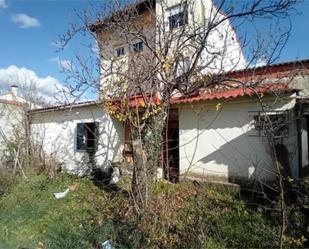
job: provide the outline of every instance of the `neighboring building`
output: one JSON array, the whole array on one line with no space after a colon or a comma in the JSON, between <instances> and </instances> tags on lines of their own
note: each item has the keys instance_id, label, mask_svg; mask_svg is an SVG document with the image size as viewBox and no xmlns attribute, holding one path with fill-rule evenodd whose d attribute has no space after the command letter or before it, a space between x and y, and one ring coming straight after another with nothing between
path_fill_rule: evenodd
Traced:
<instances>
[{"instance_id":1,"label":"neighboring building","mask_svg":"<svg viewBox=\"0 0 309 249\"><path fill-rule=\"evenodd\" d=\"M21 124L23 119L24 110L24 106L26 102L25 99L22 98L18 96L18 88L15 84L11 86L11 91L3 95L0 95L0 132L4 135L1 137L6 136L8 136L11 132L13 128Z\"/></svg>"},{"instance_id":2,"label":"neighboring building","mask_svg":"<svg viewBox=\"0 0 309 249\"><path fill-rule=\"evenodd\" d=\"M24 124L23 123L25 111L25 107L26 101L18 95L18 88L16 85L12 85L10 91L3 95L0 95L0 161L3 155L3 151L6 147L7 143L11 141L14 131L21 130Z\"/></svg>"}]
</instances>

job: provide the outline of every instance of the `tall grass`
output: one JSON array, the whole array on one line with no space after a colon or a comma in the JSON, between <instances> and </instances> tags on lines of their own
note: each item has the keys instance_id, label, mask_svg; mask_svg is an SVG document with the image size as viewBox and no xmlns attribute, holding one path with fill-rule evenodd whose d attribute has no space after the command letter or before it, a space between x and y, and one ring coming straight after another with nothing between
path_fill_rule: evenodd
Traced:
<instances>
[{"instance_id":1,"label":"tall grass","mask_svg":"<svg viewBox=\"0 0 309 249\"><path fill-rule=\"evenodd\" d=\"M278 246L275 239L276 224L262 209L252 210L240 199L237 190L228 188L204 184L198 187L190 183L183 183L175 185L164 182L158 182L152 190L152 197L147 211L142 215L137 215L127 190L126 179L119 185L120 190L116 192L108 192L99 188L90 179L60 175L51 180L44 175L32 176L29 181L19 180L9 187L9 191L0 198L0 248L6 249L21 248L61 249L84 248L98 248L101 243L108 239L118 248L253 248L260 247L269 248ZM72 184L78 185L76 191L69 193L65 198L57 200L53 196L53 192L62 191Z\"/></svg>"}]
</instances>

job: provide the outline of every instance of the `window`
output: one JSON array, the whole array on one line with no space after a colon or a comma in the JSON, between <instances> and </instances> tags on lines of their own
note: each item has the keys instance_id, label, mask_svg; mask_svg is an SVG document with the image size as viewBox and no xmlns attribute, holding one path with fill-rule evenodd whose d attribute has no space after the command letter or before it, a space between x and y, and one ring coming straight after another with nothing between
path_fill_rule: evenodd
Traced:
<instances>
[{"instance_id":1,"label":"window","mask_svg":"<svg viewBox=\"0 0 309 249\"><path fill-rule=\"evenodd\" d=\"M119 57L123 56L125 54L125 50L124 47L119 47L121 48L117 48L116 51L116 56Z\"/></svg>"},{"instance_id":2,"label":"window","mask_svg":"<svg viewBox=\"0 0 309 249\"><path fill-rule=\"evenodd\" d=\"M96 122L93 122L89 123L78 123L77 126L76 149L79 151L94 151L97 149L98 129L98 123Z\"/></svg>"},{"instance_id":3,"label":"window","mask_svg":"<svg viewBox=\"0 0 309 249\"><path fill-rule=\"evenodd\" d=\"M172 7L167 10L168 12L168 19L169 29L171 30L185 25L188 24L188 11L187 4L185 1L183 4L179 4Z\"/></svg>"},{"instance_id":4,"label":"window","mask_svg":"<svg viewBox=\"0 0 309 249\"><path fill-rule=\"evenodd\" d=\"M179 76L180 76L185 73L190 69L191 65L191 61L189 57L186 57L184 58L174 65L174 67L176 70L176 75Z\"/></svg>"},{"instance_id":5,"label":"window","mask_svg":"<svg viewBox=\"0 0 309 249\"><path fill-rule=\"evenodd\" d=\"M286 137L288 134L288 126L287 113L283 112L277 112L269 114L260 113L256 115L254 115L254 125L256 130L259 131L259 136L260 136L264 135L265 131L269 130L273 132L274 136L278 138L282 137Z\"/></svg>"},{"instance_id":6,"label":"window","mask_svg":"<svg viewBox=\"0 0 309 249\"><path fill-rule=\"evenodd\" d=\"M138 52L143 50L143 42L136 42L138 43L133 44L133 50L134 52Z\"/></svg>"}]
</instances>

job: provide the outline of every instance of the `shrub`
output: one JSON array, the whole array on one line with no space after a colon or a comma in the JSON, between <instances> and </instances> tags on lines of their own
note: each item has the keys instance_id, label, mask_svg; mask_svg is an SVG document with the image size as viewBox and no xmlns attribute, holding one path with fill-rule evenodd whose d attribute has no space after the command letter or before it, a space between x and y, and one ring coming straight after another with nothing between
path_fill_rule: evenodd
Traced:
<instances>
[{"instance_id":1,"label":"shrub","mask_svg":"<svg viewBox=\"0 0 309 249\"><path fill-rule=\"evenodd\" d=\"M223 239L228 248L278 248L276 232L278 231L277 227L269 223L267 217L262 212L260 208L256 211L247 210L244 206L240 206L230 212L225 214L217 220L217 230L220 235Z\"/></svg>"},{"instance_id":2,"label":"shrub","mask_svg":"<svg viewBox=\"0 0 309 249\"><path fill-rule=\"evenodd\" d=\"M9 194L9 193L15 185L19 182L20 178L19 176L14 175L10 172L4 169L0 169L0 198Z\"/></svg>"},{"instance_id":3,"label":"shrub","mask_svg":"<svg viewBox=\"0 0 309 249\"><path fill-rule=\"evenodd\" d=\"M290 247L299 248L309 248L309 242L308 240L309 236L309 175L303 178L295 181L291 180L292 182L292 193L294 193L292 200L289 204L287 212L288 216L287 229L284 239L285 239L286 246Z\"/></svg>"},{"instance_id":4,"label":"shrub","mask_svg":"<svg viewBox=\"0 0 309 249\"><path fill-rule=\"evenodd\" d=\"M258 248L272 248L277 246L277 234L276 219L270 219L270 215L262 209L251 209L246 206L244 201L240 200L236 190L220 186L204 184L197 185L190 183L171 184L164 182L157 183L153 187L148 209L143 213L136 212L125 182L123 182L118 186L122 191L107 192L99 188L87 178L79 178L71 176L59 175L52 180L43 175L31 176L28 181L20 180L10 191L6 196L0 199L0 245L7 249L22 247L26 248L57 249L76 248L97 249L102 242L109 239L118 248ZM63 199L56 200L51 193L61 191L74 183L77 187L76 192L71 192Z\"/></svg>"}]
</instances>

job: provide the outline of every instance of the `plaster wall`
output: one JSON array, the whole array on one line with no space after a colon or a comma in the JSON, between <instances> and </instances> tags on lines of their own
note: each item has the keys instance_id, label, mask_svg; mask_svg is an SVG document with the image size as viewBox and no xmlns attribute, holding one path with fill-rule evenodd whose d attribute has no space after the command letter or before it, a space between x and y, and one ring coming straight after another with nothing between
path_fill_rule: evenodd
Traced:
<instances>
[{"instance_id":1,"label":"plaster wall","mask_svg":"<svg viewBox=\"0 0 309 249\"><path fill-rule=\"evenodd\" d=\"M24 114L23 107L16 105L1 103L0 104L0 161L3 155L5 155L4 151L6 147L7 143L7 141L11 141L13 134L14 130L18 130L18 129L22 128Z\"/></svg>"},{"instance_id":2,"label":"plaster wall","mask_svg":"<svg viewBox=\"0 0 309 249\"><path fill-rule=\"evenodd\" d=\"M117 82L124 82L125 80L132 79L142 72L149 72L151 65L155 63L155 59L149 48L144 43L142 52L133 52L133 44L142 41L138 39L133 35L128 35L129 31L125 34L123 34L123 29L128 28L133 33L137 33L146 37L149 47L154 48L155 46L155 12L149 9L144 11L133 20L129 19L128 23L110 24L104 29L97 33L97 40L100 50L100 72L101 92L103 91L108 94L115 95L117 91ZM121 47L124 48L124 55L119 57L116 56L116 49Z\"/></svg>"},{"instance_id":3,"label":"plaster wall","mask_svg":"<svg viewBox=\"0 0 309 249\"><path fill-rule=\"evenodd\" d=\"M124 138L122 125L111 117L103 110L101 106L93 105L91 106L80 107L69 109L52 111L37 113L32 113L31 118L31 127L33 139L43 144L43 147L46 154L55 158L61 163L63 168L69 172L80 174L83 174L91 167L89 153L85 151L77 151L76 146L76 141L77 123L94 122L99 122L98 149L94 156L96 166L103 168L108 167L110 162L122 160L123 138Z\"/></svg>"},{"instance_id":4,"label":"plaster wall","mask_svg":"<svg viewBox=\"0 0 309 249\"><path fill-rule=\"evenodd\" d=\"M246 65L246 61L242 52L241 46L237 38L236 33L228 20L221 23L210 31L205 42L205 48L199 61L199 67L204 68L201 72L205 74L225 72L232 70L238 70L244 68ZM188 6L188 25L186 28L186 34L182 35L184 40L190 35L200 29L208 30L208 23L214 24L226 17L222 13L218 11L212 0L188 0L186 2ZM185 2L182 0L169 0L165 1L157 1L156 7L157 27L157 44L164 44L164 39L169 41L168 12L169 8ZM194 43L191 38L190 41L183 50L184 56L191 58L196 52L194 48ZM162 33L162 26L165 25L164 29L167 35L161 34L159 37L158 33ZM177 39L177 32L181 32L181 29L172 31ZM175 51L177 51L177 46L172 44L172 47L175 46ZM173 56L173 48L171 48L171 56ZM199 43L196 47L200 47ZM162 38L160 42L160 37Z\"/></svg>"},{"instance_id":5,"label":"plaster wall","mask_svg":"<svg viewBox=\"0 0 309 249\"><path fill-rule=\"evenodd\" d=\"M185 105L179 106L179 118L180 174L186 176L191 174L200 176L213 178L217 177L229 180L240 179L250 180L255 179L267 181L271 181L275 179L275 175L273 171L272 163L267 144L266 138L258 135L258 131L255 129L253 116L256 112L261 110L260 105L250 99L244 98L225 103L221 101L222 107L221 111L216 109L218 102L202 103L191 105ZM298 153L296 121L294 111L295 100L291 98L287 98L279 101L275 104L275 110L287 110L289 119L288 128L288 137L282 138L282 142L288 150L289 164L294 177L298 177Z\"/></svg>"}]
</instances>

